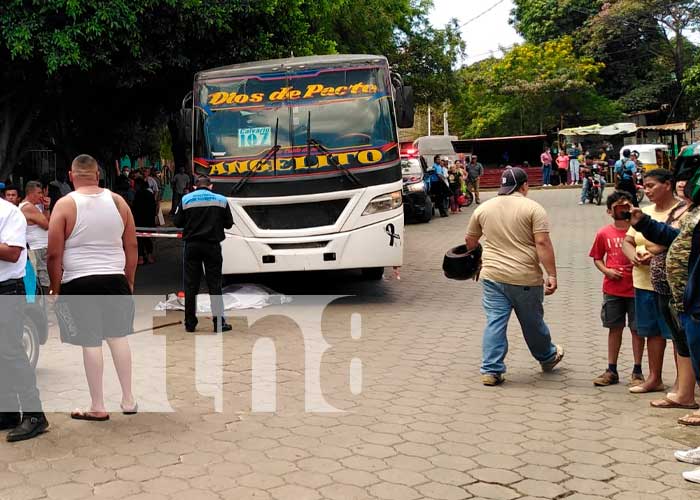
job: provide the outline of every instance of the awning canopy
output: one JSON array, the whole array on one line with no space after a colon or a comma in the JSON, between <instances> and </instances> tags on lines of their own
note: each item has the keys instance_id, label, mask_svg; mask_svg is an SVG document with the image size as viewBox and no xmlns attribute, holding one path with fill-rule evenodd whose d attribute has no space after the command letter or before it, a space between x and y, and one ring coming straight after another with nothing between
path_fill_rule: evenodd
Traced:
<instances>
[{"instance_id":1,"label":"awning canopy","mask_svg":"<svg viewBox=\"0 0 700 500\"><path fill-rule=\"evenodd\" d=\"M586 136L591 135L604 136L627 135L634 134L638 127L633 123L617 123L605 126L598 124L587 126L563 129L559 131L559 135L570 136Z\"/></svg>"},{"instance_id":2,"label":"awning canopy","mask_svg":"<svg viewBox=\"0 0 700 500\"><path fill-rule=\"evenodd\" d=\"M673 123L661 125L642 126L638 127L638 130L654 131L659 132L674 132L683 133L689 129L688 123L684 122L679 122L677 123Z\"/></svg>"}]
</instances>

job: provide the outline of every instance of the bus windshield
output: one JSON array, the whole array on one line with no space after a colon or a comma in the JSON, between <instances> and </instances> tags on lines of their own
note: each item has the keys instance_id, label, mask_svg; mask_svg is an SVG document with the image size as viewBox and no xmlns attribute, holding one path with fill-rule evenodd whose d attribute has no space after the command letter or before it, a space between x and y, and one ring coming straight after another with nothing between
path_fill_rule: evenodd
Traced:
<instances>
[{"instance_id":1,"label":"bus windshield","mask_svg":"<svg viewBox=\"0 0 700 500\"><path fill-rule=\"evenodd\" d=\"M233 182L253 169L256 180L294 180L311 175L340 175L338 171L314 145L309 152L320 160L307 166L305 160L309 137L327 148L343 167L360 171L380 168L388 162L398 163L398 151L389 77L386 69L379 67L311 70L201 81L195 89L194 163L196 171L217 177L230 177ZM258 161L276 145L281 146L274 158L262 163Z\"/></svg>"}]
</instances>

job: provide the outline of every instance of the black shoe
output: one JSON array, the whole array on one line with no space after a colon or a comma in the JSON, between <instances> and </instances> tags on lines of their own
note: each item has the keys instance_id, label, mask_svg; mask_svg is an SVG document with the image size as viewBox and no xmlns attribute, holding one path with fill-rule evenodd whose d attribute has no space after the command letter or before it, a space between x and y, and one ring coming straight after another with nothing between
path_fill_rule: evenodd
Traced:
<instances>
[{"instance_id":1,"label":"black shoe","mask_svg":"<svg viewBox=\"0 0 700 500\"><path fill-rule=\"evenodd\" d=\"M196 321L194 324L188 325L186 322L185 327L186 332L190 333L194 333L196 329L198 323Z\"/></svg>"},{"instance_id":2,"label":"black shoe","mask_svg":"<svg viewBox=\"0 0 700 500\"><path fill-rule=\"evenodd\" d=\"M228 324L223 317L222 319L221 317L221 321L220 326L216 318L214 320L213 318L214 331L218 333L221 332L227 332L232 330L232 325Z\"/></svg>"},{"instance_id":3,"label":"black shoe","mask_svg":"<svg viewBox=\"0 0 700 500\"><path fill-rule=\"evenodd\" d=\"M21 422L21 417L19 412L9 412L5 413L0 413L0 431L10 430L16 428Z\"/></svg>"},{"instance_id":4,"label":"black shoe","mask_svg":"<svg viewBox=\"0 0 700 500\"><path fill-rule=\"evenodd\" d=\"M7 442L16 442L31 439L43 433L48 429L49 425L44 413L28 413L23 416L22 422L14 429L7 434Z\"/></svg>"}]
</instances>

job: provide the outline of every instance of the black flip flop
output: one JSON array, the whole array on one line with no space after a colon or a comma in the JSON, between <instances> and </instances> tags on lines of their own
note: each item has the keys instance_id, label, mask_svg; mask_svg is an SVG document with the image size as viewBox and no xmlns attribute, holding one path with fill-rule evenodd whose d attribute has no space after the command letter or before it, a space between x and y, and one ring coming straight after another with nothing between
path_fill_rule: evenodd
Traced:
<instances>
[{"instance_id":1,"label":"black flip flop","mask_svg":"<svg viewBox=\"0 0 700 500\"><path fill-rule=\"evenodd\" d=\"M75 411L70 414L71 419L77 420L88 421L94 421L101 422L108 421L110 418L109 414L102 417L94 416L96 415L91 415L89 411Z\"/></svg>"}]
</instances>

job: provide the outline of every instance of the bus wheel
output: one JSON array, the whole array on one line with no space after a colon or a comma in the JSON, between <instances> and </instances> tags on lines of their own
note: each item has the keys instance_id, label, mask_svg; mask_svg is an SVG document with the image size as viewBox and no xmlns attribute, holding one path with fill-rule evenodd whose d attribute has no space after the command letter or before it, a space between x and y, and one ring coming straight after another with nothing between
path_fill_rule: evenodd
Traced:
<instances>
[{"instance_id":1,"label":"bus wheel","mask_svg":"<svg viewBox=\"0 0 700 500\"><path fill-rule=\"evenodd\" d=\"M384 267L377 267L373 268L362 268L362 277L367 280L381 280L383 276L384 272Z\"/></svg>"}]
</instances>

